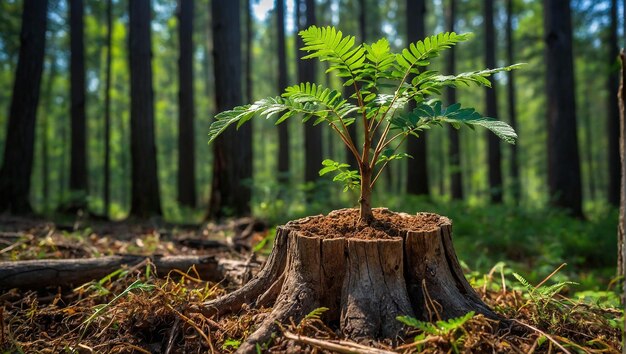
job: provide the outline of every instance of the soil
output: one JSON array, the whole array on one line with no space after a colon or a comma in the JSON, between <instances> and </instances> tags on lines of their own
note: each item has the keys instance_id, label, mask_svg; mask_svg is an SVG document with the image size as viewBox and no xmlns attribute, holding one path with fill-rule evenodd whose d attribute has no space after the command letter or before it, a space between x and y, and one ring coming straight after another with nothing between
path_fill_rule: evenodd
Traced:
<instances>
[{"instance_id":1,"label":"soil","mask_svg":"<svg viewBox=\"0 0 626 354\"><path fill-rule=\"evenodd\" d=\"M358 239L388 239L402 237L407 231L422 232L433 231L443 224L444 220L438 214L420 213L414 215L393 212L385 208L377 208L373 210L375 220L371 224L359 223L359 209L343 209L334 211L326 215L313 216L295 221L287 224L293 229L305 236L327 239L339 238Z\"/></svg>"}]
</instances>

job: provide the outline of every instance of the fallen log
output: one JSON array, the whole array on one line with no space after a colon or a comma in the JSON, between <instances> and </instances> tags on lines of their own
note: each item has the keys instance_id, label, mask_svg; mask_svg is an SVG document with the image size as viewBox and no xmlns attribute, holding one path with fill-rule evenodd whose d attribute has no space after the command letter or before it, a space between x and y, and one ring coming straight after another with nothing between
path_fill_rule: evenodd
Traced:
<instances>
[{"instance_id":1,"label":"fallen log","mask_svg":"<svg viewBox=\"0 0 626 354\"><path fill-rule=\"evenodd\" d=\"M157 256L118 255L96 258L78 259L35 260L0 262L0 289L18 288L23 289L38 289L50 286L80 285L90 281L100 279L123 267L131 268L149 259L155 266L159 276L164 277L173 270L179 270L185 272L194 266L201 278L208 281L219 282L224 280L231 283L235 282L252 269L259 267L258 262L241 261L226 259L219 259L214 256Z\"/></svg>"}]
</instances>

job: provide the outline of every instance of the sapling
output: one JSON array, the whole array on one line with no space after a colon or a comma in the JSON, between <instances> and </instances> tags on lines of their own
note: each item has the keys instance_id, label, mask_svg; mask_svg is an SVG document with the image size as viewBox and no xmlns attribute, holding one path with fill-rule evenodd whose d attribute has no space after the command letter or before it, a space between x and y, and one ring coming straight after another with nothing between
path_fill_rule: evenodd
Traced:
<instances>
[{"instance_id":1,"label":"sapling","mask_svg":"<svg viewBox=\"0 0 626 354\"><path fill-rule=\"evenodd\" d=\"M373 219L372 206L372 190L388 163L409 156L397 150L409 138L417 138L422 131L448 123L458 129L463 125L470 127L481 126L488 129L508 143L514 144L517 136L512 127L505 123L482 115L472 108L464 108L457 102L444 107L438 97L444 87L471 86L492 86L487 77L499 72L517 69L522 64L442 76L438 71L427 69L432 59L438 57L442 51L471 38L471 33L459 34L453 32L441 33L413 43L399 53L392 53L388 40L383 38L373 43L355 44L355 36L345 36L333 27L311 27L298 33L305 44L302 50L308 53L302 59L317 59L330 65L326 73L335 73L342 81L344 86L353 86L354 94L349 97L342 97L340 91L315 83L302 83L288 87L281 96L262 99L250 104L219 113L210 127L209 143L234 123L238 127L257 115L276 119L276 125L301 115L303 124L313 119L313 124L325 124L332 129L354 156L357 166L325 159L319 174L336 173L334 180L344 183L346 189L359 188L360 222L370 223ZM360 120L362 146L357 146L348 130L348 126ZM407 112L404 107L413 99L417 107Z\"/></svg>"}]
</instances>

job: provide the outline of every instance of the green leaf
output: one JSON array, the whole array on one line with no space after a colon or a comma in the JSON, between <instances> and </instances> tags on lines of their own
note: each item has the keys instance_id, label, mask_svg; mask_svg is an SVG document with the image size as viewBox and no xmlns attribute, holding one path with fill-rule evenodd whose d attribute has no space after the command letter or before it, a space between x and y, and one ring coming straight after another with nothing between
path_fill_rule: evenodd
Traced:
<instances>
[{"instance_id":1,"label":"green leaf","mask_svg":"<svg viewBox=\"0 0 626 354\"><path fill-rule=\"evenodd\" d=\"M306 29L299 32L305 46L301 50L309 52L303 59L317 58L321 61L329 61L330 67L327 72L338 70L340 75L354 79L356 71L364 66L365 58L365 49L360 45L355 46L355 36L343 36L342 32L337 30L333 27L318 27L313 25Z\"/></svg>"}]
</instances>

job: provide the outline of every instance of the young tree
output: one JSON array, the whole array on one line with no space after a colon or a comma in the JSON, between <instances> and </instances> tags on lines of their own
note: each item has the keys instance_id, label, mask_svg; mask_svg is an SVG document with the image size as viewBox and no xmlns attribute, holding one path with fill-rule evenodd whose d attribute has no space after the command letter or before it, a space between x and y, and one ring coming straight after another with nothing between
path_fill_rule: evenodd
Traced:
<instances>
[{"instance_id":1,"label":"young tree","mask_svg":"<svg viewBox=\"0 0 626 354\"><path fill-rule=\"evenodd\" d=\"M408 163L407 176L407 193L415 195L429 195L428 161L426 133L421 133L419 139L410 136L407 141L407 153L413 157ZM406 17L407 43L413 43L425 37L426 0L406 0ZM416 107L414 102L411 101L408 106L408 110L412 110Z\"/></svg>"},{"instance_id":2,"label":"young tree","mask_svg":"<svg viewBox=\"0 0 626 354\"><path fill-rule=\"evenodd\" d=\"M515 145L511 145L510 168L510 176L512 180L512 196L515 203L519 203L521 196L521 188L519 176L519 166L517 146ZM513 71L508 71L508 78L507 93L508 103L509 123L513 129L517 129L517 116L516 107L517 103L515 89L515 77ZM507 45L506 50L508 62L514 62L514 44L512 23L513 21L513 0L507 0L506 3L507 18L506 23L506 41Z\"/></svg>"},{"instance_id":3,"label":"young tree","mask_svg":"<svg viewBox=\"0 0 626 354\"><path fill-rule=\"evenodd\" d=\"M104 121L104 137L105 143L104 166L104 216L108 218L110 210L110 203L111 159L111 106L110 102L111 90L111 76L112 54L112 0L107 0L106 16L107 22L107 30L106 41L107 45L105 81Z\"/></svg>"},{"instance_id":4,"label":"young tree","mask_svg":"<svg viewBox=\"0 0 626 354\"><path fill-rule=\"evenodd\" d=\"M582 203L579 152L577 141L573 59L572 52L572 35L570 2L559 0L544 0L544 27L546 46L546 87L548 111L548 187L552 205L568 210L575 216L582 217Z\"/></svg>"},{"instance_id":5,"label":"young tree","mask_svg":"<svg viewBox=\"0 0 626 354\"><path fill-rule=\"evenodd\" d=\"M279 327L275 324L290 320L298 322L315 308L328 307L328 320L340 322L340 331L350 338L396 338L402 328L397 319L400 314L433 320L434 316L424 303L425 297L438 304L437 317L447 319L475 311L493 319L499 319L480 299L464 278L452 246L448 219L440 218L432 232L412 232L404 223L411 217L395 215L403 221L402 227L383 241L369 234L368 230L394 229L390 211L371 209L372 189L389 162L407 156L397 152L408 136L445 123L485 127L512 144L518 135L505 123L484 117L471 108L463 108L457 103L445 107L433 96L449 86L490 84L486 78L497 72L514 69L516 66L444 76L435 71L422 71L440 52L470 37L466 34L443 33L412 43L398 54L392 52L388 41L384 38L374 43L356 44L354 36L345 36L334 28L312 26L300 32L308 59L315 58L329 63L329 70L346 79L344 85L354 85L356 104L343 97L340 91L316 83L304 82L287 88L282 96L265 98L218 114L209 131L210 142L214 141L232 125L240 126L257 115L281 123L301 113L307 121L330 128L350 150L358 164L358 170L350 170L348 164L325 159L319 174L335 173L334 180L345 183L345 189L360 188L359 214L351 210L341 210L328 215L302 219L278 228L273 250L264 267L257 276L240 289L223 297L207 302L199 310L207 316L235 311L245 304L252 306L273 306L272 312L239 347L239 352L254 352L258 344L266 342ZM348 127L357 120L361 122L363 147L358 146L350 139ZM346 216L356 218L336 227L340 234L331 239L326 236L338 216L345 221ZM397 87L391 94L382 89L383 82ZM411 101L417 102L414 110L407 112L403 108ZM350 234L372 239L351 238ZM376 138L377 131L383 132Z\"/></svg>"},{"instance_id":6,"label":"young tree","mask_svg":"<svg viewBox=\"0 0 626 354\"><path fill-rule=\"evenodd\" d=\"M130 67L131 119L131 205L130 216L144 218L161 214L161 209L157 170L154 121L154 111L152 77L151 50L151 7L150 0L134 0L129 2L129 55Z\"/></svg>"},{"instance_id":7,"label":"young tree","mask_svg":"<svg viewBox=\"0 0 626 354\"><path fill-rule=\"evenodd\" d=\"M193 64L193 32L194 0L179 0L178 4L179 46L179 123L178 146L178 201L182 205L194 208L196 205L195 166L194 121L195 116L194 111Z\"/></svg>"},{"instance_id":8,"label":"young tree","mask_svg":"<svg viewBox=\"0 0 626 354\"><path fill-rule=\"evenodd\" d=\"M30 185L34 151L35 124L39 97L45 47L45 36L47 20L47 0L33 0L23 2L22 23L20 37L20 48L10 108L5 144L3 164L0 170L0 212L8 211L19 214L29 213L32 211L29 199Z\"/></svg>"},{"instance_id":9,"label":"young tree","mask_svg":"<svg viewBox=\"0 0 626 354\"><path fill-rule=\"evenodd\" d=\"M463 192L462 173L460 157L460 146L458 130L453 127L449 127L449 152L451 176L451 193L452 199L461 200L463 199ZM456 4L457 0L449 0L449 5L446 9L446 14L447 32L455 32L456 14ZM447 58L447 70L450 75L456 72L456 52L453 46L449 51ZM447 97L448 103L452 103L457 102L456 91L455 87L449 87L447 90Z\"/></svg>"},{"instance_id":10,"label":"young tree","mask_svg":"<svg viewBox=\"0 0 626 354\"><path fill-rule=\"evenodd\" d=\"M86 203L87 191L87 161L86 138L85 93L84 23L83 25L84 9L84 5L82 0L69 0L70 26L70 75L71 97L71 148L70 171L70 205L72 209L76 208L83 209L87 207Z\"/></svg>"},{"instance_id":11,"label":"young tree","mask_svg":"<svg viewBox=\"0 0 626 354\"><path fill-rule=\"evenodd\" d=\"M488 159L489 177L490 197L492 203L501 203L503 199L501 156L500 142L499 139L491 134L487 134L488 146ZM496 67L495 48L495 37L493 13L493 0L484 0L484 7L485 43L485 61L486 67L491 68ZM485 90L486 98L486 110L487 116L492 117L498 116L496 89L496 82L493 77L489 79L492 87Z\"/></svg>"},{"instance_id":12,"label":"young tree","mask_svg":"<svg viewBox=\"0 0 626 354\"><path fill-rule=\"evenodd\" d=\"M287 70L287 64L285 38L285 0L276 0L277 42L278 70L278 92L282 92L288 85ZM290 168L289 137L289 128L288 124L283 124L278 127L278 165L279 181L283 183L288 182L288 176Z\"/></svg>"},{"instance_id":13,"label":"young tree","mask_svg":"<svg viewBox=\"0 0 626 354\"><path fill-rule=\"evenodd\" d=\"M227 215L242 216L250 213L251 188L243 182L252 178L252 130L250 125L240 128L236 133L234 129L229 129L214 145L213 176L208 217L213 218L219 218ZM242 66L240 16L239 1L216 0L211 2L212 10L213 46L216 110L221 111L229 109L241 104L242 100L241 73Z\"/></svg>"},{"instance_id":14,"label":"young tree","mask_svg":"<svg viewBox=\"0 0 626 354\"><path fill-rule=\"evenodd\" d=\"M608 112L608 122L607 126L608 142L608 155L609 173L608 196L608 202L614 206L619 206L620 178L619 136L619 116L618 105L616 100L619 82L618 76L619 72L616 65L619 53L618 48L618 38L617 29L618 25L617 10L617 0L611 0L610 13L610 23L608 35L609 59L607 64L609 73L607 83L609 94L607 98Z\"/></svg>"}]
</instances>

